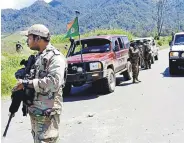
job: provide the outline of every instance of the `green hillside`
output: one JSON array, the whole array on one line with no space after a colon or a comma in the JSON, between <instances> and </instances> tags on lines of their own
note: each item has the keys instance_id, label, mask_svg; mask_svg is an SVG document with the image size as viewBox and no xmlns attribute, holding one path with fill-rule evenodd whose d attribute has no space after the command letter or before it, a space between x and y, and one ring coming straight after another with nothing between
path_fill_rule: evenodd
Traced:
<instances>
[{"instance_id":1,"label":"green hillside","mask_svg":"<svg viewBox=\"0 0 184 143\"><path fill-rule=\"evenodd\" d=\"M41 0L37 0L33 5L19 10L8 9L2 10L1 20L2 26L2 33L14 33L14 32L26 29L32 25L36 23L40 23L46 25L50 30L54 34L60 34L66 32L66 24L70 21L75 18L75 9L79 10L81 14L80 13L79 20L81 33L85 33L97 29L101 29L105 28L112 29L123 29L131 32L138 36L148 36L154 34L156 27L156 17L155 19L156 11L156 6L155 1L149 0L92 0L77 0L73 1L63 0L54 0L49 3ZM163 27L164 33L162 34L166 35L171 33L171 31L176 31L179 26L181 30L184 30L184 0L177 0L178 5L175 0L168 0L167 12L165 13L164 18L165 23ZM179 24L176 20L180 19Z\"/></svg>"}]
</instances>

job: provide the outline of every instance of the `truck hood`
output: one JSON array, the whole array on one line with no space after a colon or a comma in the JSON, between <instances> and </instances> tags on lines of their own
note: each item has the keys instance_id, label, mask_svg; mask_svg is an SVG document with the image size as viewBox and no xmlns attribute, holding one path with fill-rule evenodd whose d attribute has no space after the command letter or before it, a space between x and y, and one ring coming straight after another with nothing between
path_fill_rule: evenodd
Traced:
<instances>
[{"instance_id":1,"label":"truck hood","mask_svg":"<svg viewBox=\"0 0 184 143\"><path fill-rule=\"evenodd\" d=\"M173 45L171 48L172 51L184 51L184 45Z\"/></svg>"},{"instance_id":2,"label":"truck hood","mask_svg":"<svg viewBox=\"0 0 184 143\"><path fill-rule=\"evenodd\" d=\"M95 61L101 61L107 58L112 54L110 53L91 53L87 54L84 54L82 55L83 59L84 62ZM68 57L67 59L68 63L76 63L81 62L81 55L76 55L74 56Z\"/></svg>"}]
</instances>

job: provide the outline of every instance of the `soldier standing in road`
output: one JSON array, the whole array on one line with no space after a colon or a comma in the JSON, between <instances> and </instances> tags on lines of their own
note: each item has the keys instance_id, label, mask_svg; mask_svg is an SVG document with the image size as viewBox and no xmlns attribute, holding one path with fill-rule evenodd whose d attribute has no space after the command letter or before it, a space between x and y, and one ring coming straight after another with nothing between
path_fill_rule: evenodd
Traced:
<instances>
[{"instance_id":1,"label":"soldier standing in road","mask_svg":"<svg viewBox=\"0 0 184 143\"><path fill-rule=\"evenodd\" d=\"M151 48L149 44L149 41L147 40L145 40L143 41L144 45L144 53L145 65L145 69L149 69L147 68L151 69Z\"/></svg>"},{"instance_id":2,"label":"soldier standing in road","mask_svg":"<svg viewBox=\"0 0 184 143\"><path fill-rule=\"evenodd\" d=\"M141 41L137 40L136 43L140 52L140 55L139 64L141 67L142 68L143 67L145 62L144 61L143 47L143 43Z\"/></svg>"},{"instance_id":3,"label":"soldier standing in road","mask_svg":"<svg viewBox=\"0 0 184 143\"><path fill-rule=\"evenodd\" d=\"M39 24L35 24L29 28L27 36L28 36L28 45L31 50L38 50L38 54L36 56L36 60L35 64L33 68L35 71L35 78L32 80L19 80L14 90L21 90L26 86L30 88L34 88L35 90L34 100L32 105L28 107L28 111L30 116L32 129L32 133L34 141L34 143L54 143L58 142L59 138L59 130L60 116L62 109L62 91L64 83L64 76L67 65L65 57L54 47L49 43L50 37L49 30L43 25Z\"/></svg>"},{"instance_id":4,"label":"soldier standing in road","mask_svg":"<svg viewBox=\"0 0 184 143\"><path fill-rule=\"evenodd\" d=\"M132 65L132 69L133 83L137 82L136 81L140 82L138 78L139 72L139 66L140 52L137 45L135 43L131 43L130 46L129 51L129 55L130 61Z\"/></svg>"}]
</instances>

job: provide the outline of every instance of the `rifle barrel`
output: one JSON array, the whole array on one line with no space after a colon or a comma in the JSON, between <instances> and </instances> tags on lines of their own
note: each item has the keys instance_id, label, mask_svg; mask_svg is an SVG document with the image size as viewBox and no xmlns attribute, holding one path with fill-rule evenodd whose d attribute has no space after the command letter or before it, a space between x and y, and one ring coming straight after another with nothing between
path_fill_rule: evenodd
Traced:
<instances>
[{"instance_id":1,"label":"rifle barrel","mask_svg":"<svg viewBox=\"0 0 184 143\"><path fill-rule=\"evenodd\" d=\"M14 114L12 112L9 117L9 119L4 132L3 135L3 137L6 137L7 132L9 127L9 125Z\"/></svg>"}]
</instances>

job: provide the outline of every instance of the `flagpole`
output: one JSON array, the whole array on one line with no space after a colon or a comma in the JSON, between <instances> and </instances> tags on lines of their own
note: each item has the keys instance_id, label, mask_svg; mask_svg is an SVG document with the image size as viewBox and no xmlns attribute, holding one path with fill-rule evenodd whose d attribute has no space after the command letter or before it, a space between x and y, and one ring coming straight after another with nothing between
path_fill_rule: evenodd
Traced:
<instances>
[{"instance_id":1,"label":"flagpole","mask_svg":"<svg viewBox=\"0 0 184 143\"><path fill-rule=\"evenodd\" d=\"M82 46L81 41L79 27L79 23L78 16L80 13L80 12L76 10L75 13L76 11L76 16L78 25L79 39L79 45ZM85 65L84 64L82 52L83 48L81 50L81 62L83 63L83 67ZM82 69L86 70L84 68Z\"/></svg>"}]
</instances>

